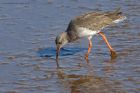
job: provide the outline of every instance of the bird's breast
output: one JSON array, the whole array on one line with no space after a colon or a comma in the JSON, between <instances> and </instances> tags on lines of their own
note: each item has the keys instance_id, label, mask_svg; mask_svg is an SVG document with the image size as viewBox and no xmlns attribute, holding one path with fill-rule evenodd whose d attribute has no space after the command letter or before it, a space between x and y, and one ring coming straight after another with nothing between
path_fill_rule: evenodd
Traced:
<instances>
[{"instance_id":1,"label":"bird's breast","mask_svg":"<svg viewBox=\"0 0 140 93\"><path fill-rule=\"evenodd\" d=\"M92 36L100 32L98 31L90 30L90 29L83 27L79 27L77 28L78 36L81 37L85 37Z\"/></svg>"}]
</instances>

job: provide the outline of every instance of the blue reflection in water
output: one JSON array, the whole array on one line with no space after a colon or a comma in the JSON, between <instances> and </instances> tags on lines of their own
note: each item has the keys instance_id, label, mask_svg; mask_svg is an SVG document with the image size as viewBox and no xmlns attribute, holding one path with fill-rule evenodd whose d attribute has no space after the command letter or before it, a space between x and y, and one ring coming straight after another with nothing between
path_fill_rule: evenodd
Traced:
<instances>
[{"instance_id":1,"label":"blue reflection in water","mask_svg":"<svg viewBox=\"0 0 140 93\"><path fill-rule=\"evenodd\" d=\"M87 50L87 48L83 48L73 47L69 47L65 48L61 48L60 52L60 56L64 56L73 55L77 53L82 51ZM42 49L41 48L38 52L37 50L37 54L41 57L52 57L56 56L56 48L50 47Z\"/></svg>"}]
</instances>

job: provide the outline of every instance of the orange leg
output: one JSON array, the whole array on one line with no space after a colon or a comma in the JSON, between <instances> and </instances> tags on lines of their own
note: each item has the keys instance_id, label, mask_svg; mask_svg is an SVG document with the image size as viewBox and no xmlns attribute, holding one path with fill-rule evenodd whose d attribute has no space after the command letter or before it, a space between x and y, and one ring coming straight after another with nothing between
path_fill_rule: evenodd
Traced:
<instances>
[{"instance_id":1,"label":"orange leg","mask_svg":"<svg viewBox=\"0 0 140 93\"><path fill-rule=\"evenodd\" d=\"M99 32L99 36L100 34L107 45L109 50L110 50L111 54L111 58L116 58L117 56L117 55L114 49L112 48L105 35L103 32Z\"/></svg>"},{"instance_id":2,"label":"orange leg","mask_svg":"<svg viewBox=\"0 0 140 93\"><path fill-rule=\"evenodd\" d=\"M88 51L85 56L85 59L88 60L88 55L90 54L92 46L92 42L90 38L88 38L89 42Z\"/></svg>"}]
</instances>

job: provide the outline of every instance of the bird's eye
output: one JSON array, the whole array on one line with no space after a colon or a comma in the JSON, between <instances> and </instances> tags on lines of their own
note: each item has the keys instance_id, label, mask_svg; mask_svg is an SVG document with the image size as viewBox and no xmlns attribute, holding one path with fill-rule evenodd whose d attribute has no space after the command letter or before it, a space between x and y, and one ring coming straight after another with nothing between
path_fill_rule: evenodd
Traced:
<instances>
[{"instance_id":1,"label":"bird's eye","mask_svg":"<svg viewBox=\"0 0 140 93\"><path fill-rule=\"evenodd\" d=\"M61 44L61 42L58 42L58 44Z\"/></svg>"}]
</instances>

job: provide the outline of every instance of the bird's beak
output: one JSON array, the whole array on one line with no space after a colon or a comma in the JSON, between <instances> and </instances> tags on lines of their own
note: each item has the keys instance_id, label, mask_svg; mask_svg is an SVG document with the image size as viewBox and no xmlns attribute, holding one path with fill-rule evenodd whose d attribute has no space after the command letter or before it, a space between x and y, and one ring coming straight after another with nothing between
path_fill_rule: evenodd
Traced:
<instances>
[{"instance_id":1,"label":"bird's beak","mask_svg":"<svg viewBox=\"0 0 140 93\"><path fill-rule=\"evenodd\" d=\"M56 57L58 58L60 51L60 46L58 45L56 49Z\"/></svg>"}]
</instances>

